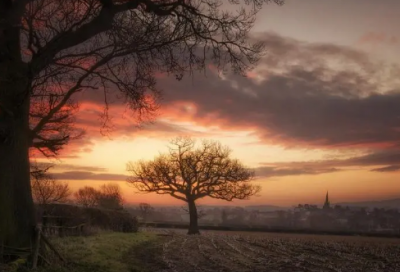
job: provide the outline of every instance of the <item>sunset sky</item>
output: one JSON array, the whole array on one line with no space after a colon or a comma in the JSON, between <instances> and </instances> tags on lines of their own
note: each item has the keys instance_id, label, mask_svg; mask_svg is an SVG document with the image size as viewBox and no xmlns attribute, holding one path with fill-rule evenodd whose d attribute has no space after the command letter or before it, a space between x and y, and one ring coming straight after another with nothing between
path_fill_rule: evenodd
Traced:
<instances>
[{"instance_id":1,"label":"sunset sky","mask_svg":"<svg viewBox=\"0 0 400 272\"><path fill-rule=\"evenodd\" d=\"M287 0L284 6L266 5L260 13L252 33L252 39L264 41L267 47L265 56L247 78L227 73L219 75L210 67L206 72L187 76L181 81L164 76L158 76L158 87L163 90L162 104L153 123L145 123L139 129L124 105L116 99L110 108L113 130L105 137L100 132L104 97L91 90L81 94L80 112L77 116L77 125L88 132L84 138L71 143L54 162L57 166L53 170L55 177L69 182L73 190L86 185L95 187L108 182L115 182L121 185L127 203L147 202L153 204L184 204L170 197L148 194L139 194L125 183L127 162L151 158L167 149L168 140L178 135L189 135L195 138L217 140L233 149L232 155L256 170L257 182L263 187L260 195L246 201L235 201L232 205L254 205L267 204L287 206L303 203L322 204L327 189L333 202L388 199L400 197L400 0L338 0L332 1L310 0ZM224 205L229 203L207 198L200 203Z\"/></svg>"}]
</instances>

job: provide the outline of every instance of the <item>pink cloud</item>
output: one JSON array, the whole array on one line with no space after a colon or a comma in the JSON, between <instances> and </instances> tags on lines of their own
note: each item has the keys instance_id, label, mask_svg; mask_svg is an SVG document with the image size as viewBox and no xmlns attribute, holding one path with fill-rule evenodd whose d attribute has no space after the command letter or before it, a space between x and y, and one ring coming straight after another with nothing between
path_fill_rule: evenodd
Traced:
<instances>
[{"instance_id":1,"label":"pink cloud","mask_svg":"<svg viewBox=\"0 0 400 272\"><path fill-rule=\"evenodd\" d=\"M390 35L383 33L373 32L369 32L365 34L358 39L358 43L363 44L369 44L376 45L380 44L393 45L398 44L398 37Z\"/></svg>"}]
</instances>

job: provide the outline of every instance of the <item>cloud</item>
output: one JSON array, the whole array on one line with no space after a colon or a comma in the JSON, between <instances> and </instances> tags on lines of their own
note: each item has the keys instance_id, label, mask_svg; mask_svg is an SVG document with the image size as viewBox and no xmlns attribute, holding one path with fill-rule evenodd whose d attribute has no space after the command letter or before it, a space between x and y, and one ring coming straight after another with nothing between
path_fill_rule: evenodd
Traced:
<instances>
[{"instance_id":1,"label":"cloud","mask_svg":"<svg viewBox=\"0 0 400 272\"><path fill-rule=\"evenodd\" d=\"M50 171L55 169L79 171L99 172L107 172L108 170L107 168L101 167L91 166L79 165L62 163L58 164L55 164L47 162L39 162L33 161L31 162L37 165L41 168L46 168L51 166Z\"/></svg>"},{"instance_id":2,"label":"cloud","mask_svg":"<svg viewBox=\"0 0 400 272\"><path fill-rule=\"evenodd\" d=\"M126 175L114 174L108 174L104 173L98 174L92 172L86 171L65 171L67 172L57 173L52 173L52 176L57 179L62 180L96 180L117 181L125 181L127 177Z\"/></svg>"},{"instance_id":3,"label":"cloud","mask_svg":"<svg viewBox=\"0 0 400 272\"><path fill-rule=\"evenodd\" d=\"M363 44L387 44L394 45L398 44L399 40L398 37L391 35L387 35L386 33L382 33L376 32L371 31L364 34L364 35L359 38L358 43Z\"/></svg>"},{"instance_id":4,"label":"cloud","mask_svg":"<svg viewBox=\"0 0 400 272\"><path fill-rule=\"evenodd\" d=\"M206 74L194 72L193 77L188 76L179 81L166 76L158 78L158 86L164 94L158 117L155 122L138 128L135 118L131 116L124 105L120 94L109 92L108 97L114 130L109 137L124 135L130 137L142 136L159 137L168 137L184 134L196 135L196 131L180 126L178 122L192 122L197 125L209 127L218 126L223 130L243 130L252 131L265 143L282 145L287 147L326 148L354 147L358 148L373 147L377 148L400 147L400 90L396 84L399 68L389 68L370 59L367 54L351 48L329 44L306 43L271 33L259 33L252 39L265 42L266 52L256 69L250 73L247 78L235 75L227 71L223 74L217 74L214 69L207 69ZM100 130L102 122L99 118L103 111L104 97L94 91L90 90L80 94L81 107L77 117L77 125L87 130L87 142L75 146L68 154L90 150L91 143L90 139L101 137Z\"/></svg>"},{"instance_id":5,"label":"cloud","mask_svg":"<svg viewBox=\"0 0 400 272\"><path fill-rule=\"evenodd\" d=\"M312 161L296 162L269 163L261 163L261 165L266 166L274 166L279 165L285 167L311 167L339 167L362 166L390 165L400 164L400 150L379 150L381 151L376 151L363 155L359 156L355 156L347 159L333 159Z\"/></svg>"},{"instance_id":6,"label":"cloud","mask_svg":"<svg viewBox=\"0 0 400 272\"><path fill-rule=\"evenodd\" d=\"M394 76L386 79L385 68L371 61L366 54L350 48L325 44L307 44L277 36L264 34L263 38L267 46L267 53L251 76L251 78L245 78L227 73L219 76L210 69L205 76L198 74L191 78L184 79L180 82L161 78L160 83L165 91L162 115L177 121L193 121L202 126L218 125L223 129L253 130L264 142L281 144L287 146L324 147L364 147L373 145L381 147L400 145L400 89L396 88ZM384 89L381 84L386 84Z\"/></svg>"},{"instance_id":7,"label":"cloud","mask_svg":"<svg viewBox=\"0 0 400 272\"><path fill-rule=\"evenodd\" d=\"M388 166L379 168L372 169L371 171L378 172L393 172L400 171L400 165L392 165Z\"/></svg>"},{"instance_id":8,"label":"cloud","mask_svg":"<svg viewBox=\"0 0 400 272\"><path fill-rule=\"evenodd\" d=\"M304 175L315 175L329 173L339 171L341 170L334 168L291 168L287 167L283 168L277 167L259 167L255 168L256 177L265 177L283 176Z\"/></svg>"},{"instance_id":9,"label":"cloud","mask_svg":"<svg viewBox=\"0 0 400 272\"><path fill-rule=\"evenodd\" d=\"M104 172L108 171L107 168L102 167L88 166L78 165L68 164L62 163L64 164L57 164L54 168L66 170L81 171L100 172Z\"/></svg>"},{"instance_id":10,"label":"cloud","mask_svg":"<svg viewBox=\"0 0 400 272\"><path fill-rule=\"evenodd\" d=\"M381 165L384 167L371 169L371 171L378 172L388 172L400 170L400 150L388 150L384 151L380 150L367 154L346 159L318 160L320 161L291 162L265 163L261 163L262 166L256 168L256 173L264 177L273 176L299 175L306 174L320 174L338 171L342 171L346 167L365 167Z\"/></svg>"},{"instance_id":11,"label":"cloud","mask_svg":"<svg viewBox=\"0 0 400 272\"><path fill-rule=\"evenodd\" d=\"M387 150L383 151L379 151L361 156L352 158L345 160L340 161L336 161L337 164L341 164L343 166L366 166L383 165L400 164L400 150Z\"/></svg>"},{"instance_id":12,"label":"cloud","mask_svg":"<svg viewBox=\"0 0 400 272\"><path fill-rule=\"evenodd\" d=\"M83 102L80 108L81 108L80 112L77 118L77 125L85 129L89 137L94 138L99 138L107 136L111 138L123 136L136 137L145 135L150 136L168 137L175 136L179 134L194 134L197 132L174 123L169 122L160 118L154 120L141 123L122 105L117 104L109 109L110 122L107 124L111 127L107 128L102 127L104 120L100 119L103 112L101 105L94 104L93 102Z\"/></svg>"}]
</instances>

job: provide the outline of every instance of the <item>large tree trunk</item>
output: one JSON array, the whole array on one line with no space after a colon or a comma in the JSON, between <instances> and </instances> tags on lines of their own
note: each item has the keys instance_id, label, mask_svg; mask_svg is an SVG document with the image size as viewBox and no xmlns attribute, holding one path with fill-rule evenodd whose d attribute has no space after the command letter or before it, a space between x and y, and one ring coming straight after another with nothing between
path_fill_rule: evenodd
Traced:
<instances>
[{"instance_id":1,"label":"large tree trunk","mask_svg":"<svg viewBox=\"0 0 400 272\"><path fill-rule=\"evenodd\" d=\"M189 212L190 217L190 221L188 233L189 235L194 234L199 234L198 221L198 217L197 208L194 200L188 200Z\"/></svg>"},{"instance_id":2,"label":"large tree trunk","mask_svg":"<svg viewBox=\"0 0 400 272\"><path fill-rule=\"evenodd\" d=\"M0 126L5 127L3 135L0 138L0 235L0 239L4 241L4 244L12 247L30 247L35 223L34 208L31 192L29 166L29 136L28 132L29 124L29 96L14 114L14 116L2 113L2 118L0 118Z\"/></svg>"},{"instance_id":3,"label":"large tree trunk","mask_svg":"<svg viewBox=\"0 0 400 272\"><path fill-rule=\"evenodd\" d=\"M34 232L35 218L33 201L31 194L29 164L29 148L30 144L29 125L30 95L29 96L30 76L28 65L22 61L20 46L20 34L19 29L21 9L16 6L15 1L8 5L3 1L0 5L0 49L0 243L3 242L6 247L21 248L30 248Z\"/></svg>"}]
</instances>

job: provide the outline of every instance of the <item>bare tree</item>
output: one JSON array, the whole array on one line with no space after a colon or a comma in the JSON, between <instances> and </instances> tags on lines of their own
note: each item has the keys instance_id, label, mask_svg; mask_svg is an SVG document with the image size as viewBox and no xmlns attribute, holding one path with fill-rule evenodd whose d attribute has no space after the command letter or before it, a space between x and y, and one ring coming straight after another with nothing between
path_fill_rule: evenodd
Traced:
<instances>
[{"instance_id":1,"label":"bare tree","mask_svg":"<svg viewBox=\"0 0 400 272\"><path fill-rule=\"evenodd\" d=\"M263 49L262 43L251 43L247 36L254 23L256 14L268 0L221 1L217 0L51 0L0 0L0 154L8 154L0 157L0 238L6 246L27 247L31 245L35 221L30 183L29 160L29 148L35 148L46 156L56 155L69 140L81 136L82 132L73 128L73 114L79 105L75 95L84 90L100 92L104 95L105 106L104 121L108 121L109 90L118 90L129 107L140 116L147 116L157 110L158 91L154 75L156 71L174 75L179 79L186 73L205 68L209 60L222 70L228 65L236 72L243 73L257 62ZM235 12L225 10L224 2L229 5L243 6ZM279 4L282 0L273 0Z\"/></svg>"},{"instance_id":2,"label":"bare tree","mask_svg":"<svg viewBox=\"0 0 400 272\"><path fill-rule=\"evenodd\" d=\"M99 192L95 189L92 187L86 186L84 187L79 189L74 195L77 203L83 206L88 207L94 207L97 205L97 201Z\"/></svg>"},{"instance_id":3,"label":"bare tree","mask_svg":"<svg viewBox=\"0 0 400 272\"><path fill-rule=\"evenodd\" d=\"M40 168L37 164L31 165L31 183L33 198L36 203L41 204L62 203L66 202L71 194L68 183L64 182L58 181L52 177L53 176L47 172L52 167Z\"/></svg>"},{"instance_id":4,"label":"bare tree","mask_svg":"<svg viewBox=\"0 0 400 272\"><path fill-rule=\"evenodd\" d=\"M86 207L98 207L108 209L119 210L123 208L123 201L122 194L120 188L117 184L103 184L98 191L92 187L86 186L78 190L75 194L75 198L77 203Z\"/></svg>"},{"instance_id":5,"label":"bare tree","mask_svg":"<svg viewBox=\"0 0 400 272\"><path fill-rule=\"evenodd\" d=\"M251 184L252 177L254 176L254 172L243 166L238 160L230 158L230 149L216 142L203 141L201 148L195 148L195 141L189 138L178 138L173 141L168 154L163 154L151 161L140 161L136 163L128 163L127 169L131 174L127 181L141 192L149 193L153 192L159 194L168 194L183 201L187 202L190 216L190 224L188 234L195 234L199 233L198 226L198 214L195 201L201 198L208 197L230 201L234 199L247 199L260 191L260 187Z\"/></svg>"},{"instance_id":6,"label":"bare tree","mask_svg":"<svg viewBox=\"0 0 400 272\"><path fill-rule=\"evenodd\" d=\"M111 184L113 183L109 184L105 184L101 186L99 191L97 195L97 206L103 208L116 210L120 210L123 209L123 201L122 194L120 188L117 184Z\"/></svg>"},{"instance_id":7,"label":"bare tree","mask_svg":"<svg viewBox=\"0 0 400 272\"><path fill-rule=\"evenodd\" d=\"M146 203L141 203L140 202L139 207L140 214L144 223L148 222L147 221L147 218L150 213L154 211L154 209L150 204Z\"/></svg>"}]
</instances>

